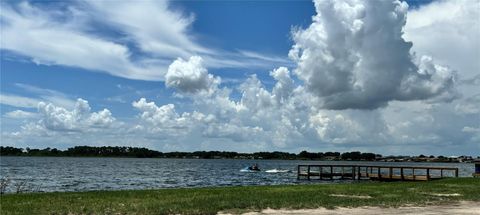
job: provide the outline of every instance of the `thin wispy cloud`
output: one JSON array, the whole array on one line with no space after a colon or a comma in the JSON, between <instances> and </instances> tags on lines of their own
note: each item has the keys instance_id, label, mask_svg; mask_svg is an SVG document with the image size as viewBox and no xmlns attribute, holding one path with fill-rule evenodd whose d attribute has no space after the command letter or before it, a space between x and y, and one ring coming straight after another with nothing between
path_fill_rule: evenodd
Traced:
<instances>
[{"instance_id":1,"label":"thin wispy cloud","mask_svg":"<svg viewBox=\"0 0 480 215\"><path fill-rule=\"evenodd\" d=\"M39 99L32 98L21 96L11 94L7 94L2 92L0 95L0 103L5 105L14 106L12 107L32 108L36 108L38 104L41 100Z\"/></svg>"},{"instance_id":2,"label":"thin wispy cloud","mask_svg":"<svg viewBox=\"0 0 480 215\"><path fill-rule=\"evenodd\" d=\"M132 5L129 1L112 2L108 1L76 1L66 8L42 8L35 4L24 2L12 5L2 1L2 34L3 38L1 48L28 57L37 64L52 65L59 65L82 68L90 71L105 72L111 75L130 79L162 81L169 64L178 57L188 58L194 55L204 55L207 66L214 68L265 68L274 65L280 65L289 64L288 60L250 51L232 52L213 47L207 47L200 45L190 33L190 26L194 19L194 14L185 15L180 11L171 11L167 1L142 1ZM120 38L113 38L108 35L96 33L91 27L97 24L109 28L110 31L119 32ZM153 18L144 14L153 14Z\"/></svg>"}]
</instances>

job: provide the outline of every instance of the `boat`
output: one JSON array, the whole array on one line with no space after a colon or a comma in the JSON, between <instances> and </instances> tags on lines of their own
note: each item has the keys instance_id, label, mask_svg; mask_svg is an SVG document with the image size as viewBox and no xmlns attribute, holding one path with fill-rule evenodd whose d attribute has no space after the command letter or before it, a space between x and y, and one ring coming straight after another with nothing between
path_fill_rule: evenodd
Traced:
<instances>
[{"instance_id":1,"label":"boat","mask_svg":"<svg viewBox=\"0 0 480 215\"><path fill-rule=\"evenodd\" d=\"M250 167L246 167L242 169L241 168L240 172L260 172L260 170L253 170L248 168Z\"/></svg>"},{"instance_id":2,"label":"boat","mask_svg":"<svg viewBox=\"0 0 480 215\"><path fill-rule=\"evenodd\" d=\"M246 167L240 170L240 172L260 172L260 170L256 164L255 165Z\"/></svg>"},{"instance_id":3,"label":"boat","mask_svg":"<svg viewBox=\"0 0 480 215\"><path fill-rule=\"evenodd\" d=\"M286 173L290 172L290 170L280 169L269 169L271 170L267 170L264 172L271 173Z\"/></svg>"}]
</instances>

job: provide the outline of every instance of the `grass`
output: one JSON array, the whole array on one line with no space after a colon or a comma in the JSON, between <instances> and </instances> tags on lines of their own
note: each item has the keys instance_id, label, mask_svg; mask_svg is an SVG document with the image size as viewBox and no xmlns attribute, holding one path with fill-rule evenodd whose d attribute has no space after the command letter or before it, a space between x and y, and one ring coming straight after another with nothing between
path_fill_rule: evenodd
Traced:
<instances>
[{"instance_id":1,"label":"grass","mask_svg":"<svg viewBox=\"0 0 480 215\"><path fill-rule=\"evenodd\" d=\"M470 178L453 178L427 182L367 182L348 184L323 184L272 186L231 187L203 188L167 189L153 190L80 192L13 194L4 195L0 197L0 214L4 215L11 214L214 214L220 211L236 213L250 211L256 211L267 208L289 208L294 209L327 207L325 208L369 206L396 207L407 205L420 205L441 204L463 200L472 201L480 201L480 179ZM372 198L357 198L352 196L369 196ZM434 194L454 194L461 194L452 196Z\"/></svg>"}]
</instances>

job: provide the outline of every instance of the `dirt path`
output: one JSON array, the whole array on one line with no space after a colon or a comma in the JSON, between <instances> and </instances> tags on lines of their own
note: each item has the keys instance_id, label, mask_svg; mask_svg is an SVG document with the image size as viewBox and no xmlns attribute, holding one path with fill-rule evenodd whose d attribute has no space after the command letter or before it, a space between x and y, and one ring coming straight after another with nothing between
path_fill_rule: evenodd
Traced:
<instances>
[{"instance_id":1,"label":"dirt path","mask_svg":"<svg viewBox=\"0 0 480 215\"><path fill-rule=\"evenodd\" d=\"M456 203L447 205L441 205L421 207L411 207L389 208L370 207L350 208L337 208L333 210L329 210L324 208L314 209L290 210L282 210L266 209L259 212L255 212L245 213L245 215L281 214L288 215L323 215L327 214L332 215L355 214L368 215L391 215L396 214L419 215L453 215L451 214L460 215L480 215L480 202L471 202L464 201Z\"/></svg>"}]
</instances>

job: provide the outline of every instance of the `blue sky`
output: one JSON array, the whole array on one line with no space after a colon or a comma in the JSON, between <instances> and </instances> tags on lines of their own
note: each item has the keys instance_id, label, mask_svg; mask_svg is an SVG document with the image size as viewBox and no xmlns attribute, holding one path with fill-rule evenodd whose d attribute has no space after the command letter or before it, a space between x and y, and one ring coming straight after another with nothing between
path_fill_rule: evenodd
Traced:
<instances>
[{"instance_id":1,"label":"blue sky","mask_svg":"<svg viewBox=\"0 0 480 215\"><path fill-rule=\"evenodd\" d=\"M3 1L0 23L2 28L1 55L1 113L2 144L23 147L53 147L64 148L76 145L123 145L144 146L164 151L183 150L285 151L314 150L352 151L356 150L404 154L422 153L441 154L469 154L480 149L479 70L479 28L478 13L479 1L464 1L455 4L451 1L370 2L366 1L313 2L309 1L177 1L166 2L144 1L140 3L101 1L35 1L31 2ZM452 10L453 16L438 14L438 9Z\"/></svg>"},{"instance_id":2,"label":"blue sky","mask_svg":"<svg viewBox=\"0 0 480 215\"><path fill-rule=\"evenodd\" d=\"M314 12L313 4L308 1L261 2L249 1L245 2L189 1L175 1L170 4L171 8L186 15L195 14L195 21L188 30L200 43L227 51L235 52L241 50L250 51L286 58L292 42L290 35L291 27L296 26L304 27L308 25ZM89 70L59 65L47 65L37 64L31 61L28 56L21 56L2 48L2 71L1 88L3 92L29 96L34 96L14 85L18 83L27 84L42 88L56 90L75 97L79 97L94 101L91 105L95 108L109 107L121 116L130 117L134 114L129 101L127 104L105 101L106 98L122 95L132 101L140 95L126 95L118 86L130 87L142 92L140 96L148 97L161 103L168 103L171 99L172 90L165 89L163 82L159 81L142 81L120 78L100 73L93 73ZM267 69L243 67L241 68L217 68L209 71L214 74L220 75L226 79L239 80L246 79L249 74L256 74L263 78L269 78ZM64 3L44 3L40 1L30 3L41 8L57 8L66 7ZM100 34L114 37L120 35L114 30L100 26ZM134 44L126 43L133 52L133 56L145 54L138 51ZM11 107L5 106L2 113L16 109ZM172 61L176 58L172 57Z\"/></svg>"}]
</instances>

